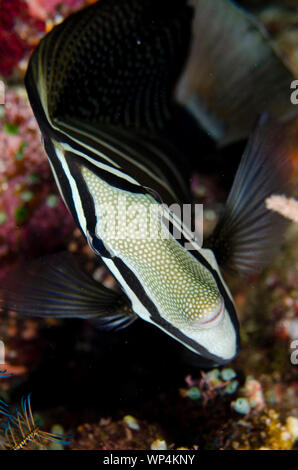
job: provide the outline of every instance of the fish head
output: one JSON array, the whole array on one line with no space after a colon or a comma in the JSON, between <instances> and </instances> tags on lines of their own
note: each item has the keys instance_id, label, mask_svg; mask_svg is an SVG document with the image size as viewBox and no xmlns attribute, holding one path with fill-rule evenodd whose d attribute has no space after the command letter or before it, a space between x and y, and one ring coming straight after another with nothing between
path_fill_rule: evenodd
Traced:
<instances>
[{"instance_id":1,"label":"fish head","mask_svg":"<svg viewBox=\"0 0 298 470\"><path fill-rule=\"evenodd\" d=\"M231 293L223 279L213 253L209 250L203 248L191 254L185 250L184 267L189 266L182 275L174 277L177 272L177 265L169 273L169 277L172 276L172 289L169 284L164 288L162 300L158 302L155 296L155 309L151 307L150 315L145 317L140 311L140 316L157 326L192 351L215 364L224 364L229 362L237 355L239 347L239 328L236 311ZM165 278L159 278L160 285L165 285ZM176 257L176 263L181 262L181 258Z\"/></svg>"}]
</instances>

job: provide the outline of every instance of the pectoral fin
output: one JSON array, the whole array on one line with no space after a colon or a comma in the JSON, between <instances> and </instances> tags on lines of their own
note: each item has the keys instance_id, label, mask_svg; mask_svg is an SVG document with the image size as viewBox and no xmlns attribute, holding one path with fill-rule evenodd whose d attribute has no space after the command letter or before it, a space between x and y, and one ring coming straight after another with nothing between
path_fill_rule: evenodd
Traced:
<instances>
[{"instance_id":1,"label":"pectoral fin","mask_svg":"<svg viewBox=\"0 0 298 470\"><path fill-rule=\"evenodd\" d=\"M250 138L236 174L234 182L227 200L225 210L223 215L206 245L213 250L218 262L225 270L244 275L250 275L259 271L265 264L269 263L273 253L280 245L286 222L282 217L266 208L265 199L272 194L282 194L290 190L290 178L292 169L290 148L285 129L266 114L263 114Z\"/></svg>"},{"instance_id":2,"label":"pectoral fin","mask_svg":"<svg viewBox=\"0 0 298 470\"><path fill-rule=\"evenodd\" d=\"M138 316L132 311L130 303L125 295L107 288L87 275L79 265L75 256L67 252L43 257L30 263L14 269L9 274L2 282L0 289L0 308L13 310L23 315L41 317L72 318L82 318L91 320L99 329L112 330L124 328L134 321Z\"/></svg>"}]
</instances>

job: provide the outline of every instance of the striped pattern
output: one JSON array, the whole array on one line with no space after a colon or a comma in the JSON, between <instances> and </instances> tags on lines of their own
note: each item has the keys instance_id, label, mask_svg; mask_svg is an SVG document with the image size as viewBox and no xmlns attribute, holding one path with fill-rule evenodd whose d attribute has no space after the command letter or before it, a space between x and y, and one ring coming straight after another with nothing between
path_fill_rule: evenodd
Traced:
<instances>
[{"instance_id":1,"label":"striped pattern","mask_svg":"<svg viewBox=\"0 0 298 470\"><path fill-rule=\"evenodd\" d=\"M54 140L47 144L49 154L58 183L63 190L64 197L77 222L93 250L94 250L93 240L99 238L97 226L100 222L95 204L95 196L89 188L81 168L86 168L94 175L114 190L126 192L133 194L137 197L144 197L159 203L152 196L152 192L127 175L122 175L121 171L115 166L111 167L98 161L88 149L88 154L82 152L82 145L76 143L72 148L69 142L65 144ZM169 314L163 308L162 303L154 298L153 292L142 279L141 273L135 266L123 260L122 256L116 253L113 245L109 253L109 244L102 240L105 251L95 250L118 281L131 302L133 311L145 320L155 324L192 350L217 363L224 363L230 359L210 352L211 346L205 347L197 341L194 327L190 330L186 322L170 321ZM190 230L184 226L179 218L167 210L163 210L163 222L165 226L169 223L171 232L175 226L176 232L180 232L180 239L174 240L170 234L172 244L177 246L176 250L184 260L185 269L193 265L207 278L207 273L211 273L212 282L224 300L229 315L230 329L237 332L238 324L235 309L227 287L222 280L217 264L213 266L205 250L201 249ZM183 248L187 242L191 245L192 249L189 253ZM173 271L169 270L169 279ZM234 348L232 355L237 352ZM150 264L154 264L153 257ZM160 282L165 282L164 277ZM201 271L206 269L205 274Z\"/></svg>"},{"instance_id":2,"label":"striped pattern","mask_svg":"<svg viewBox=\"0 0 298 470\"><path fill-rule=\"evenodd\" d=\"M109 200L115 206L118 195L126 194L131 203L140 203L144 210L142 227L146 224L145 211L154 205L188 202L187 187L173 161L180 158L167 136L167 129L175 114L175 106L172 99L173 88L187 51L190 28L191 11L182 0L164 0L162 4L156 0L102 0L97 4L72 16L56 28L42 41L32 57L26 77L26 84L30 100L44 137L45 146L57 184L70 211L92 249L99 255L114 275L131 302L133 311L146 320L158 326L190 349L217 363L225 363L237 353L237 318L231 296L220 275L216 261L209 252L200 248L187 227L168 211L164 211L162 220L158 214L153 222L161 230L170 221L170 232L174 228L180 230L181 239L176 241L170 233L167 240L120 240L103 235L103 222L99 212L99 205ZM220 318L220 323L212 328L207 324L213 322L213 317ZM183 247L186 240L195 248L189 252Z\"/></svg>"},{"instance_id":3,"label":"striped pattern","mask_svg":"<svg viewBox=\"0 0 298 470\"><path fill-rule=\"evenodd\" d=\"M31 407L31 393L26 398L22 398L20 409L16 409L15 413L10 413L8 406L4 402L0 401L0 416L2 415L7 418L7 422L3 424L5 442L4 440L3 449L8 450L33 450L46 448L48 442L56 442L62 445L68 445L71 440L71 436L64 436L46 432L40 429L40 427L36 424Z\"/></svg>"},{"instance_id":4,"label":"striped pattern","mask_svg":"<svg viewBox=\"0 0 298 470\"><path fill-rule=\"evenodd\" d=\"M102 0L96 4L70 17L46 36L32 56L26 78L26 83L31 104L42 129L49 135L54 130L80 142L84 141L98 157L121 167L125 172L149 187L155 187L163 201L168 204L178 199L186 203L189 196L186 184L170 162L175 162L185 166L184 156L180 155L167 138L170 124L177 111L172 98L173 90L188 51L192 10L181 0L165 0L162 5L156 0ZM176 192L169 188L169 181ZM58 140L66 142L62 135Z\"/></svg>"}]
</instances>

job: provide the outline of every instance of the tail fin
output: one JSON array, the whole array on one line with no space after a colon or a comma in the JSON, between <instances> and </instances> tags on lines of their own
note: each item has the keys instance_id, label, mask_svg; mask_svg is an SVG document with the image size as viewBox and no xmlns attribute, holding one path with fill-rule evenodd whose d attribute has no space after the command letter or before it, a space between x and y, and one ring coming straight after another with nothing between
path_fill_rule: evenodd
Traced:
<instances>
[{"instance_id":1,"label":"tail fin","mask_svg":"<svg viewBox=\"0 0 298 470\"><path fill-rule=\"evenodd\" d=\"M229 0L195 0L195 16L193 26L193 39L189 58L176 90L176 98L181 104L185 105L210 135L222 145L247 137L252 126L260 113L265 111L282 120L286 120L297 114L297 108L290 102L290 88L293 77L283 61L278 51L271 41L263 27L253 16L242 9Z\"/></svg>"}]
</instances>

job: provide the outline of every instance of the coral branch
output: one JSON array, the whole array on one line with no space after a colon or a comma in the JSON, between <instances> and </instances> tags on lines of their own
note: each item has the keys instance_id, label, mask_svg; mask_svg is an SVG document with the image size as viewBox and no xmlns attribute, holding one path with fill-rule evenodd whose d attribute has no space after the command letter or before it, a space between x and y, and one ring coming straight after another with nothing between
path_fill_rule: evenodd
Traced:
<instances>
[{"instance_id":1,"label":"coral branch","mask_svg":"<svg viewBox=\"0 0 298 470\"><path fill-rule=\"evenodd\" d=\"M298 201L293 198L288 198L282 195L273 195L265 200L266 206L268 209L272 210L293 221L298 223Z\"/></svg>"}]
</instances>

